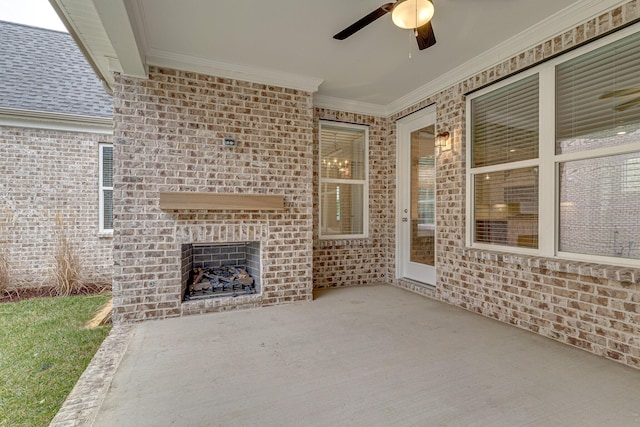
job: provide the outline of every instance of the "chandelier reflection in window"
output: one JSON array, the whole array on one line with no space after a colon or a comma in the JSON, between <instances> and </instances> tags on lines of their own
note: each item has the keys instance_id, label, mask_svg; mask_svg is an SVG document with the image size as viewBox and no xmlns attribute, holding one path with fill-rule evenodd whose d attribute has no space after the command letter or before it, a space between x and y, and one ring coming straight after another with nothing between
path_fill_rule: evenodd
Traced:
<instances>
[{"instance_id":1,"label":"chandelier reflection in window","mask_svg":"<svg viewBox=\"0 0 640 427\"><path fill-rule=\"evenodd\" d=\"M331 178L346 179L351 177L351 165L348 160L342 160L335 157L329 160L325 159L322 160L323 176Z\"/></svg>"}]
</instances>

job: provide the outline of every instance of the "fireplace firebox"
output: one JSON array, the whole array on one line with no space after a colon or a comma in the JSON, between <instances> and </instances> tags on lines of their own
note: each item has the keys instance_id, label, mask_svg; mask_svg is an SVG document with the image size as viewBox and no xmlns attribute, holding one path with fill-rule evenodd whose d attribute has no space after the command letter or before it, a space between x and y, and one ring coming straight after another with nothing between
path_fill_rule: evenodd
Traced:
<instances>
[{"instance_id":1,"label":"fireplace firebox","mask_svg":"<svg viewBox=\"0 0 640 427\"><path fill-rule=\"evenodd\" d=\"M183 301L188 301L213 298L234 297L260 293L261 286L260 265L260 242L234 242L230 243L194 243L182 245L182 289Z\"/></svg>"}]
</instances>

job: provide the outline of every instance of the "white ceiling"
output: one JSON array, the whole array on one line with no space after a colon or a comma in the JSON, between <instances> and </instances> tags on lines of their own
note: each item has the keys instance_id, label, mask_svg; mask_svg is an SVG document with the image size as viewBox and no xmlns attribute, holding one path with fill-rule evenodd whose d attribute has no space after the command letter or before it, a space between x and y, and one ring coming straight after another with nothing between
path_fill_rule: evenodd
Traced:
<instances>
[{"instance_id":1,"label":"white ceiling","mask_svg":"<svg viewBox=\"0 0 640 427\"><path fill-rule=\"evenodd\" d=\"M97 66L102 70L108 65L111 69L141 70L129 64L139 59L143 65L161 65L310 90L318 86L315 103L331 105L353 111L389 113L413 102L430 90L439 90L464 78L538 43L623 1L603 0L436 0L433 25L438 44L421 52L409 31L394 27L388 14L344 41L333 40L333 35L380 6L386 0L179 0L93 0L95 9L89 11L92 0L51 0L58 7ZM97 34L108 34L113 49L108 53ZM92 12L100 19L88 19Z\"/></svg>"}]
</instances>

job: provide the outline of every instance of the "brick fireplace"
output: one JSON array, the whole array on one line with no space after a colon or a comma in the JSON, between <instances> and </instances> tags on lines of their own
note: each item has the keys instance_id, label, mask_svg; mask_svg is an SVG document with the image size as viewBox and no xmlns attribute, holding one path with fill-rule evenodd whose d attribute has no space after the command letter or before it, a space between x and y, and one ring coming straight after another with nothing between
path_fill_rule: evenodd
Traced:
<instances>
[{"instance_id":1,"label":"brick fireplace","mask_svg":"<svg viewBox=\"0 0 640 427\"><path fill-rule=\"evenodd\" d=\"M114 94L115 120L114 157L114 322L127 322L311 300L312 296L313 208L313 122L312 93L222 78L201 74L151 67L148 80L117 76ZM252 294L184 301L183 258L185 245L233 244L238 241L259 244L260 262L259 291ZM282 207L245 207L241 205L162 205L160 200L163 193L279 197ZM224 138L233 138L237 145L230 147L223 143Z\"/></svg>"}]
</instances>

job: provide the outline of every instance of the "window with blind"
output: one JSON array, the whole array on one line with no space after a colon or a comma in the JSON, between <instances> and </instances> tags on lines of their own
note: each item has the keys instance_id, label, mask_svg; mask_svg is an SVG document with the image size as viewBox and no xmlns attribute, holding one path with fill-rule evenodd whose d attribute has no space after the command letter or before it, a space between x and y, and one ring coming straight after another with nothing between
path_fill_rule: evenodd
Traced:
<instances>
[{"instance_id":1,"label":"window with blind","mask_svg":"<svg viewBox=\"0 0 640 427\"><path fill-rule=\"evenodd\" d=\"M319 218L320 222L319 237L326 239L349 238L360 238L367 237L368 229L368 128L364 126L321 121L320 125L319 174L319 197Z\"/></svg>"},{"instance_id":2,"label":"window with blind","mask_svg":"<svg viewBox=\"0 0 640 427\"><path fill-rule=\"evenodd\" d=\"M467 103L470 118L467 129L470 140L468 163L468 246L495 248L550 257L640 266L640 192L640 46L640 33L627 29L552 60L498 84L496 88L487 88L469 95Z\"/></svg>"},{"instance_id":3,"label":"window with blind","mask_svg":"<svg viewBox=\"0 0 640 427\"><path fill-rule=\"evenodd\" d=\"M113 230L113 146L110 144L100 144L99 148L99 228L100 232L108 232Z\"/></svg>"},{"instance_id":4,"label":"window with blind","mask_svg":"<svg viewBox=\"0 0 640 427\"><path fill-rule=\"evenodd\" d=\"M474 198L473 206L474 218L473 236L474 242L490 244L532 248L538 248L538 157L539 131L539 87L538 74L526 78L471 100L471 136L472 148L471 153L472 165L470 176L473 184Z\"/></svg>"},{"instance_id":5,"label":"window with blind","mask_svg":"<svg viewBox=\"0 0 640 427\"><path fill-rule=\"evenodd\" d=\"M637 192L639 180L640 150L640 71L640 33L629 36L560 64L556 68L556 153L558 157L560 202L559 251L578 254L608 256L640 259L640 196Z\"/></svg>"}]
</instances>

